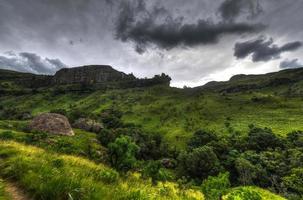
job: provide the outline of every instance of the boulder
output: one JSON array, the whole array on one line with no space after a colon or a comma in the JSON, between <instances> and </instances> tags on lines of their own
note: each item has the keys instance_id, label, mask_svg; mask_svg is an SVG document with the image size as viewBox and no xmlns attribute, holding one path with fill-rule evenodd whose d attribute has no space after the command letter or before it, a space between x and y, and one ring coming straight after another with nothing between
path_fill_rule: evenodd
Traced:
<instances>
[{"instance_id":1,"label":"boulder","mask_svg":"<svg viewBox=\"0 0 303 200\"><path fill-rule=\"evenodd\" d=\"M73 136L75 134L74 133L68 120L65 116L59 114L51 113L45 113L35 117L30 124L29 127L31 130L45 132L50 134L61 135Z\"/></svg>"},{"instance_id":2,"label":"boulder","mask_svg":"<svg viewBox=\"0 0 303 200\"><path fill-rule=\"evenodd\" d=\"M87 118L81 118L77 120L73 123L73 127L76 128L87 131L92 132L98 133L99 132L104 128L102 124L94 120Z\"/></svg>"}]
</instances>

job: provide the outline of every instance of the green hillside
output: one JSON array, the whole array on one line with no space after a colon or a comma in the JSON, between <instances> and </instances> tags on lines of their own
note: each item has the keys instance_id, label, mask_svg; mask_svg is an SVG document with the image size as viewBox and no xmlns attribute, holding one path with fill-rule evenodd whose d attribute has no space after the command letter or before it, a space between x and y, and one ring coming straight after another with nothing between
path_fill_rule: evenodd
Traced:
<instances>
[{"instance_id":1,"label":"green hillside","mask_svg":"<svg viewBox=\"0 0 303 200\"><path fill-rule=\"evenodd\" d=\"M64 109L68 112L72 111L76 109L92 114L98 114L103 110L109 108L114 108L123 112L123 121L143 126L147 130L152 131L156 130L161 132L167 139L175 144L182 146L191 135L195 131L202 128L216 131L221 134L228 134L232 128L233 131L247 132L249 124L254 124L260 127L266 127L271 128L276 134L285 135L294 130L299 130L303 129L302 108L302 81L274 86L267 86L262 82L264 78L268 83L268 79L262 76L259 78L232 78L232 81L225 83L221 83L214 88L210 89L208 85L202 88L186 89L180 89L163 86L158 86L143 88L122 89L84 92L69 92L55 91L51 88L37 93L14 96L10 95L1 97L0 106L4 109L15 109L15 112L30 112L34 115L56 109ZM253 83L256 84L260 83L261 88L241 89L243 85L247 86ZM241 88L236 92L230 92L231 88Z\"/></svg>"},{"instance_id":2,"label":"green hillside","mask_svg":"<svg viewBox=\"0 0 303 200\"><path fill-rule=\"evenodd\" d=\"M303 69L296 69L261 75L236 75L226 82L212 82L198 88L174 88L164 84L156 84L151 86L129 87L105 87L101 89L89 84L59 85L52 85L52 77L36 75L0 70L0 176L4 181L15 182L31 196L36 199L169 199L244 200L282 199L299 200L303 198L302 182L303 172L303 107ZM29 125L33 117L45 112L58 113L66 116L71 124L82 118L89 119L101 124L103 128L99 131L86 131L74 128L75 136L60 136L30 130ZM4 184L0 183L0 200L4 193Z\"/></svg>"}]
</instances>

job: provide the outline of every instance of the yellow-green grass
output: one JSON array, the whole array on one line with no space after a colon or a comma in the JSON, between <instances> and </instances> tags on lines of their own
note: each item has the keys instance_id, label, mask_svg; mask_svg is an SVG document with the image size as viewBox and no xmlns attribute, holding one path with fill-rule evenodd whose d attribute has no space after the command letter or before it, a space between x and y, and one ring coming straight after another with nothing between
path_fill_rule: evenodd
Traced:
<instances>
[{"instance_id":1,"label":"yellow-green grass","mask_svg":"<svg viewBox=\"0 0 303 200\"><path fill-rule=\"evenodd\" d=\"M0 181L0 200L10 200L10 198L6 191L5 190L5 185L3 180L1 178Z\"/></svg>"},{"instance_id":2,"label":"yellow-green grass","mask_svg":"<svg viewBox=\"0 0 303 200\"><path fill-rule=\"evenodd\" d=\"M37 140L30 140L32 136L38 133L26 133L18 129L23 126L25 122L18 123L18 121L7 121L0 121L0 140L12 140L18 142L25 143L40 147L49 151L60 153L69 154L88 158L97 162L104 162L106 159L106 151L104 147L100 145L96 138L96 134L77 129L74 129L75 135L72 137L67 136L51 135L45 135L45 137ZM2 125L6 124L6 126Z\"/></svg>"},{"instance_id":3,"label":"yellow-green grass","mask_svg":"<svg viewBox=\"0 0 303 200\"><path fill-rule=\"evenodd\" d=\"M245 187L240 187L232 189L229 193L222 198L224 200L244 200L253 199L254 194L257 194L257 196L261 197L261 200L286 200L286 199L278 195L274 194L267 190L262 189L257 187L251 186L247 186ZM246 197L245 195L246 193ZM251 198L248 198L249 197Z\"/></svg>"},{"instance_id":4,"label":"yellow-green grass","mask_svg":"<svg viewBox=\"0 0 303 200\"><path fill-rule=\"evenodd\" d=\"M71 156L51 153L39 148L9 141L0 141L0 173L3 178L8 178L18 183L32 196L36 199L87 199L91 200L98 199L130 199L169 199L174 200L182 199L187 200L204 199L203 195L198 191L190 189L180 189L177 184L168 182L164 183L159 183L154 187L150 181L146 181L141 179L139 174L129 174L124 177L120 177L117 172L102 164L97 164L82 158Z\"/></svg>"}]
</instances>

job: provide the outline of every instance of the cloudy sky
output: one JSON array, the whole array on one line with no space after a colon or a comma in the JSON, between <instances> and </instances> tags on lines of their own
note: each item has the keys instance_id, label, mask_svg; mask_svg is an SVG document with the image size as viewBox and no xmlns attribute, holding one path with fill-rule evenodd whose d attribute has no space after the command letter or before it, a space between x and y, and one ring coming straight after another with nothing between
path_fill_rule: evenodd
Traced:
<instances>
[{"instance_id":1,"label":"cloudy sky","mask_svg":"<svg viewBox=\"0 0 303 200\"><path fill-rule=\"evenodd\" d=\"M121 71L128 73L132 72L139 77L149 77L162 72L169 74L172 78L172 86L197 86L213 80L227 80L233 75L241 73L248 74L255 74L269 72L289 68L303 67L303 11L303 0L153 0L0 0L0 68L11 69L36 73L51 74L60 68L94 64L108 64Z\"/></svg>"}]
</instances>

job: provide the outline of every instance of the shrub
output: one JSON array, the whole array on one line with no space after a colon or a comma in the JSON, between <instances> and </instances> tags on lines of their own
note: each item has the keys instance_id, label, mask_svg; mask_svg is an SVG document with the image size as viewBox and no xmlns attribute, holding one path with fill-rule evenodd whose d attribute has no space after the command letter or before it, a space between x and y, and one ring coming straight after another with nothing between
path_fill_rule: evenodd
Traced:
<instances>
[{"instance_id":1,"label":"shrub","mask_svg":"<svg viewBox=\"0 0 303 200\"><path fill-rule=\"evenodd\" d=\"M142 171L142 174L144 178L151 178L154 185L158 181L167 181L165 180L169 179L169 175L162 169L162 166L160 161L149 161L145 166Z\"/></svg>"},{"instance_id":2,"label":"shrub","mask_svg":"<svg viewBox=\"0 0 303 200\"><path fill-rule=\"evenodd\" d=\"M292 132L287 135L287 140L290 144L291 145L297 147L303 147L303 132L301 131L294 131Z\"/></svg>"},{"instance_id":3,"label":"shrub","mask_svg":"<svg viewBox=\"0 0 303 200\"><path fill-rule=\"evenodd\" d=\"M258 192L251 190L247 189L243 189L241 188L239 189L238 189L234 191L229 194L228 195L224 200L240 200L238 199L245 200L262 200L262 198Z\"/></svg>"},{"instance_id":4,"label":"shrub","mask_svg":"<svg viewBox=\"0 0 303 200\"><path fill-rule=\"evenodd\" d=\"M250 149L258 151L263 151L269 148L273 148L282 147L282 144L280 140L270 129L266 128L265 129L259 128L253 128L249 131L248 138L248 145Z\"/></svg>"},{"instance_id":5,"label":"shrub","mask_svg":"<svg viewBox=\"0 0 303 200\"><path fill-rule=\"evenodd\" d=\"M111 129L103 129L97 134L97 138L100 143L104 146L108 146L108 144L114 142L115 140L119 135L118 134L115 130Z\"/></svg>"},{"instance_id":6,"label":"shrub","mask_svg":"<svg viewBox=\"0 0 303 200\"><path fill-rule=\"evenodd\" d=\"M221 167L218 159L212 148L207 146L197 148L190 152L185 152L181 153L179 157L178 156L179 166L180 167L182 172L180 173L185 173L189 175L190 177L195 178L205 179L206 178L210 175L215 175L220 171Z\"/></svg>"},{"instance_id":7,"label":"shrub","mask_svg":"<svg viewBox=\"0 0 303 200\"><path fill-rule=\"evenodd\" d=\"M301 194L301 197L303 197L303 168L296 168L291 171L291 174L283 178L283 182L285 186L289 188L290 191L293 191L299 194Z\"/></svg>"},{"instance_id":8,"label":"shrub","mask_svg":"<svg viewBox=\"0 0 303 200\"><path fill-rule=\"evenodd\" d=\"M218 138L214 132L202 130L198 130L200 131L196 131L193 136L190 140L188 144L189 147L193 149L198 147L203 146L213 141L217 141L218 139Z\"/></svg>"},{"instance_id":9,"label":"shrub","mask_svg":"<svg viewBox=\"0 0 303 200\"><path fill-rule=\"evenodd\" d=\"M135 165L137 161L136 159L136 155L139 151L139 147L133 142L132 142L130 137L126 136L121 136L115 140L115 142L109 144L108 146L110 161L112 165L113 166L117 169L119 170L126 171L133 168Z\"/></svg>"},{"instance_id":10,"label":"shrub","mask_svg":"<svg viewBox=\"0 0 303 200\"><path fill-rule=\"evenodd\" d=\"M3 131L5 132L1 132L0 135L0 139L5 140L9 140L14 139L14 136L12 132L10 131Z\"/></svg>"},{"instance_id":11,"label":"shrub","mask_svg":"<svg viewBox=\"0 0 303 200\"><path fill-rule=\"evenodd\" d=\"M227 172L225 173L221 173L216 177L211 176L204 180L201 186L201 189L203 193L208 200L216 200L221 199L222 195L224 195L228 190L231 186L230 182L229 181L229 173Z\"/></svg>"}]
</instances>

